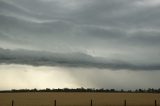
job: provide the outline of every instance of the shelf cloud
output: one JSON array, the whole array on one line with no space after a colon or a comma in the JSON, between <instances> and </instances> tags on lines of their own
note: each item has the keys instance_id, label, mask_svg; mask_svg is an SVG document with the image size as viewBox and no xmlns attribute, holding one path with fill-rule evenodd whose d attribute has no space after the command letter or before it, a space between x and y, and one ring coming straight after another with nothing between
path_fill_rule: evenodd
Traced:
<instances>
[{"instance_id":1,"label":"shelf cloud","mask_svg":"<svg viewBox=\"0 0 160 106\"><path fill-rule=\"evenodd\" d=\"M52 65L73 66L92 67L117 69L150 70L159 70L160 54L159 45L160 47L160 34L159 27L160 29L159 16L159 2L156 0L151 1L139 0L99 0L101 1L93 0L92 1L88 0L84 1L80 0L33 0L35 1L29 0L0 0L0 47L5 49L1 49L0 53L6 51L10 54L16 54L14 55L1 55L1 59L2 64L4 61L12 63L13 62L21 64L21 63L33 65ZM21 54L20 50L27 50ZM30 60L26 59L31 55ZM74 59L71 55L75 55ZM8 56L8 60L4 60ZM44 53L38 52L38 51L42 51ZM37 51L32 53L31 51ZM20 55L16 55L17 52Z\"/></svg>"},{"instance_id":2,"label":"shelf cloud","mask_svg":"<svg viewBox=\"0 0 160 106\"><path fill-rule=\"evenodd\" d=\"M120 60L107 60L107 58L98 57L94 57L83 53L68 53L64 54L60 53L56 53L32 51L20 50L16 50L2 49L1 47L0 56L0 63L13 64L23 64L37 66L57 66L70 67L89 68L109 69L116 70L126 69L129 70L160 70L160 65L158 64L154 65L156 64L133 64L128 62L124 62Z\"/></svg>"},{"instance_id":3,"label":"shelf cloud","mask_svg":"<svg viewBox=\"0 0 160 106\"><path fill-rule=\"evenodd\" d=\"M153 85L157 81L159 81L158 73L160 72L160 18L160 4L159 0L0 0L0 75L5 77L13 69L13 76L15 70L23 70L29 70L35 74L34 70L41 70L45 67L43 74L57 67L64 71L63 76L67 73L71 78L66 77L72 82L72 77L76 76L75 79L77 78L79 85L82 86L81 81L83 76L78 75L84 70L82 75L87 75L82 82L85 82L86 87L88 84L84 81L89 81L96 85L102 87L105 82L110 83L112 89L112 82L116 81L113 85L117 88L121 86L118 82L122 80L123 82L122 87L126 85L126 88L136 88L131 85L139 80L143 79L142 83L134 86L138 87L142 84L141 88L151 86L158 87ZM127 76L139 76L137 81L133 78ZM101 80L97 80L96 74L103 78ZM65 80L64 80L61 86L65 85ZM52 80L46 78L47 82ZM26 76L24 71L22 71L23 75ZM151 78L157 75L154 80ZM78 70L76 71L66 71L68 70ZM12 82L12 78L7 80ZM125 78L129 82L125 83ZM107 76L110 80L106 81ZM90 74L95 77L91 78ZM76 86L77 82L72 85ZM9 86L5 85L6 81L3 86ZM3 71L5 70L11 70L9 71ZM147 85L143 85L144 82ZM17 72L15 72L18 77ZM31 78L29 77L25 79Z\"/></svg>"}]
</instances>

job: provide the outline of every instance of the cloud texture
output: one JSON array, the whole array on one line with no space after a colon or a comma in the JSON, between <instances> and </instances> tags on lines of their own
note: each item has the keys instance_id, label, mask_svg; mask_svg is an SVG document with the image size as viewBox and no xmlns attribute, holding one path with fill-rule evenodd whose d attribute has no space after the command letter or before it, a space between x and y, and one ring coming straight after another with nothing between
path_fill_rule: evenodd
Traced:
<instances>
[{"instance_id":1,"label":"cloud texture","mask_svg":"<svg viewBox=\"0 0 160 106\"><path fill-rule=\"evenodd\" d=\"M5 48L0 50L1 53L5 51L15 54L11 56L7 54L8 55L1 55L1 59L1 63L13 63L37 65L61 65L68 66L97 67L121 69L131 69L135 70L139 69L148 70L159 70L160 54L160 32L159 30L160 26L159 17L160 19L159 10L160 2L156 0L149 1L149 0L87 0L40 0L0 0L0 48ZM52 54L41 53L37 57L38 52L34 54L27 51L28 50L37 51L41 51L54 52L52 58L48 58ZM6 58L8 56L10 62L2 58ZM19 55L16 55L17 50L13 49L19 49L18 52ZM20 49L24 49L28 54L26 55L23 50ZM30 56L31 59L25 60ZM72 58L72 55L76 55L76 56ZM16 60L10 58L14 58L17 57ZM10 49L11 50L3 50L5 49ZM27 55L29 54L33 56Z\"/></svg>"},{"instance_id":2,"label":"cloud texture","mask_svg":"<svg viewBox=\"0 0 160 106\"><path fill-rule=\"evenodd\" d=\"M54 87L79 87L83 86L85 87L108 88L123 88L127 89L142 88L156 88L160 86L156 84L159 82L160 64L160 10L160 0L0 0L0 75L2 80L0 80L0 89L22 88L25 87L33 88ZM57 77L64 77L60 81ZM12 85L14 81L16 84Z\"/></svg>"},{"instance_id":3,"label":"cloud texture","mask_svg":"<svg viewBox=\"0 0 160 106\"><path fill-rule=\"evenodd\" d=\"M13 64L24 64L36 66L61 66L70 67L95 68L106 69L119 70L123 69L132 70L160 70L160 65L158 64L142 64L131 63L119 60L110 60L106 58L98 57L94 57L86 54L80 53L64 53L66 54L60 53L42 52L34 51L18 50L0 49L0 63Z\"/></svg>"}]
</instances>

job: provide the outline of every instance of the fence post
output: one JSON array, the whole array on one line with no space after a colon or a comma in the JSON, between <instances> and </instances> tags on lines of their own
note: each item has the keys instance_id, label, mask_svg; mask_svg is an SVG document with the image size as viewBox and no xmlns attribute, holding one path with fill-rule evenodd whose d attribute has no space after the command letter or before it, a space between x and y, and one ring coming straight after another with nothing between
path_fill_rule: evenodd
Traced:
<instances>
[{"instance_id":1,"label":"fence post","mask_svg":"<svg viewBox=\"0 0 160 106\"><path fill-rule=\"evenodd\" d=\"M124 100L124 106L126 106L126 100Z\"/></svg>"},{"instance_id":2,"label":"fence post","mask_svg":"<svg viewBox=\"0 0 160 106\"><path fill-rule=\"evenodd\" d=\"M92 102L92 98L91 101L91 106L93 105Z\"/></svg>"},{"instance_id":3,"label":"fence post","mask_svg":"<svg viewBox=\"0 0 160 106\"><path fill-rule=\"evenodd\" d=\"M12 100L12 106L14 106L14 100Z\"/></svg>"},{"instance_id":4,"label":"fence post","mask_svg":"<svg viewBox=\"0 0 160 106\"><path fill-rule=\"evenodd\" d=\"M157 101L155 99L155 106L157 106Z\"/></svg>"},{"instance_id":5,"label":"fence post","mask_svg":"<svg viewBox=\"0 0 160 106\"><path fill-rule=\"evenodd\" d=\"M54 106L56 106L56 100L54 100Z\"/></svg>"}]
</instances>

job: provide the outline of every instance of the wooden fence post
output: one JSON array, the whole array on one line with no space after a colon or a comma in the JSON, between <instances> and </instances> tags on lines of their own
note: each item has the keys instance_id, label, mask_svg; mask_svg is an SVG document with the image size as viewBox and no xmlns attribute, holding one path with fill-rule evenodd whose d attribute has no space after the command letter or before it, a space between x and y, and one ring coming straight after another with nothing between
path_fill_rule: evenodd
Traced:
<instances>
[{"instance_id":1,"label":"wooden fence post","mask_svg":"<svg viewBox=\"0 0 160 106\"><path fill-rule=\"evenodd\" d=\"M124 106L126 106L126 100L124 100Z\"/></svg>"},{"instance_id":2,"label":"wooden fence post","mask_svg":"<svg viewBox=\"0 0 160 106\"><path fill-rule=\"evenodd\" d=\"M54 100L54 106L56 106L56 100Z\"/></svg>"},{"instance_id":3,"label":"wooden fence post","mask_svg":"<svg viewBox=\"0 0 160 106\"><path fill-rule=\"evenodd\" d=\"M92 102L92 98L91 101L91 106L93 105Z\"/></svg>"},{"instance_id":4,"label":"wooden fence post","mask_svg":"<svg viewBox=\"0 0 160 106\"><path fill-rule=\"evenodd\" d=\"M155 106L157 106L157 101L155 99Z\"/></svg>"},{"instance_id":5,"label":"wooden fence post","mask_svg":"<svg viewBox=\"0 0 160 106\"><path fill-rule=\"evenodd\" d=\"M14 106L14 100L12 100L12 106Z\"/></svg>"}]
</instances>

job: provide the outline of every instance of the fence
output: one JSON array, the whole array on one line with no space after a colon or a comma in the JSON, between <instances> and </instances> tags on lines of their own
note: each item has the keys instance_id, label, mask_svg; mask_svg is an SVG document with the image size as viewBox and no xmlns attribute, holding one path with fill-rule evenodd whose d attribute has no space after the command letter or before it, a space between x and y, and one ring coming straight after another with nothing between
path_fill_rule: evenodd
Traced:
<instances>
[{"instance_id":1,"label":"fence","mask_svg":"<svg viewBox=\"0 0 160 106\"><path fill-rule=\"evenodd\" d=\"M130 104L127 104L127 100L125 100L124 99L123 104L119 105L110 105L112 104L108 105L107 104L104 106L134 106ZM143 104L139 105L133 105L136 106L160 106L157 104L157 100L156 100L152 103L154 104L148 105L141 105ZM16 106L15 103L15 101L13 99L11 102L11 106ZM90 102L90 106L95 106L93 104L93 100L91 98ZM54 100L54 105L52 106L57 106L57 102L58 101ZM75 106L77 105L72 105ZM59 104L58 106L60 106ZM67 106L67 105L66 104L66 106ZM86 104L86 106L87 106L87 105ZM89 106L89 105L88 104L88 106ZM96 106L97 106L97 105L96 104Z\"/></svg>"}]
</instances>

